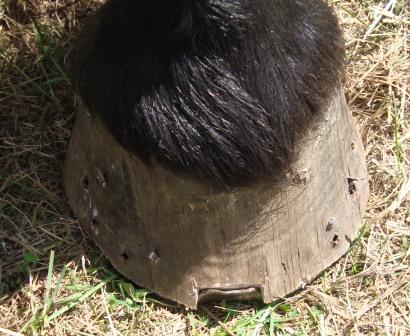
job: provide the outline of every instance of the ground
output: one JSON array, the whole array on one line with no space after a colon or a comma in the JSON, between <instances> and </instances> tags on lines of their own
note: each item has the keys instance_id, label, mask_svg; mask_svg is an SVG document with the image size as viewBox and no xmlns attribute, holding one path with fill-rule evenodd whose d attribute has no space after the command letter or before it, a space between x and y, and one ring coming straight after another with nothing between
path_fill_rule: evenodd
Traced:
<instances>
[{"instance_id":1,"label":"ground","mask_svg":"<svg viewBox=\"0 0 410 336\"><path fill-rule=\"evenodd\" d=\"M344 29L348 51L345 91L349 106L359 127L366 150L371 191L365 227L349 253L304 290L286 299L267 305L254 303L206 305L195 311L188 310L158 297L130 283L115 271L81 230L69 209L62 185L62 167L73 120L73 89L64 72L64 60L70 47L70 42L89 14L100 4L101 0L0 0L0 334L15 335L323 335L410 335L410 210L410 151L409 104L410 70L409 39L410 9L407 0L331 0Z\"/></svg>"}]
</instances>

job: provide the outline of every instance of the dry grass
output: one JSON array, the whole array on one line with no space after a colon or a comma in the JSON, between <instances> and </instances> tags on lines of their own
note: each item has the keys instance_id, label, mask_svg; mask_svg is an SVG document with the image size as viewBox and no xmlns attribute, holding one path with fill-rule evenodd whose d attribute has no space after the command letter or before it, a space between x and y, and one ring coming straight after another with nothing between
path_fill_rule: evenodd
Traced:
<instances>
[{"instance_id":1,"label":"dry grass","mask_svg":"<svg viewBox=\"0 0 410 336\"><path fill-rule=\"evenodd\" d=\"M269 305L245 304L224 304L206 307L200 312L186 311L129 284L115 272L86 238L71 215L62 188L62 164L73 120L72 89L61 68L72 36L80 23L101 0L0 0L0 334L55 335L337 335L410 335L410 197L410 178L409 79L410 73L409 38L410 10L407 0L375 1L332 0L343 24L348 47L348 71L346 93L366 146L371 187L367 224L361 239L344 258L304 291L286 301Z\"/></svg>"}]
</instances>

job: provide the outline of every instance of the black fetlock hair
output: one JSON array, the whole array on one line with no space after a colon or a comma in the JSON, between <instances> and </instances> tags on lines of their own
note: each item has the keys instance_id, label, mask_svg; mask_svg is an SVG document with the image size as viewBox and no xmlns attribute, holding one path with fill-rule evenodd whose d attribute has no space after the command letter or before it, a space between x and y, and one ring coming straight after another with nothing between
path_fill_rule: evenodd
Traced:
<instances>
[{"instance_id":1,"label":"black fetlock hair","mask_svg":"<svg viewBox=\"0 0 410 336\"><path fill-rule=\"evenodd\" d=\"M321 114L342 78L344 65L344 45L337 22L330 8L322 0L109 0L86 25L73 47L69 62L69 72L78 92L93 116L100 118L116 139L127 149L146 162L153 160L176 172L229 187L240 186L281 176L295 157L296 150L306 131Z\"/></svg>"}]
</instances>

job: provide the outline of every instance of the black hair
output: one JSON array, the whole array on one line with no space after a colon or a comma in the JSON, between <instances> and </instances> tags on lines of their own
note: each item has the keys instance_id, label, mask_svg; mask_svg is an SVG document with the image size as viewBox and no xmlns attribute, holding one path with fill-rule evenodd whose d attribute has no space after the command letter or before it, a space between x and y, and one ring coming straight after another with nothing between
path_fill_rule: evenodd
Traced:
<instances>
[{"instance_id":1,"label":"black hair","mask_svg":"<svg viewBox=\"0 0 410 336\"><path fill-rule=\"evenodd\" d=\"M275 178L283 174L294 159L298 143L315 120L319 118L343 75L344 45L337 21L331 9L320 0L109 0L93 17L82 31L72 50L69 63L69 71L78 92L93 116L99 118L119 142L145 162L154 161L176 172L221 185L233 187Z\"/></svg>"}]
</instances>

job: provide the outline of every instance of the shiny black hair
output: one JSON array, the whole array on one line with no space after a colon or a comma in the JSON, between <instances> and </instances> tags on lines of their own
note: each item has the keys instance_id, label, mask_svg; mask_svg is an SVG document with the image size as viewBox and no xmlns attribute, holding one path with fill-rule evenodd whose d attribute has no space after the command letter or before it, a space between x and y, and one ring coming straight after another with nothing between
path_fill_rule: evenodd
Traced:
<instances>
[{"instance_id":1,"label":"shiny black hair","mask_svg":"<svg viewBox=\"0 0 410 336\"><path fill-rule=\"evenodd\" d=\"M94 117L100 118L120 144L146 162L154 161L176 172L228 187L240 186L281 176L295 158L296 150L306 131L322 113L343 76L344 58L344 44L337 21L331 9L321 0L110 0L89 20L74 45L69 60L69 72L78 92Z\"/></svg>"}]
</instances>

